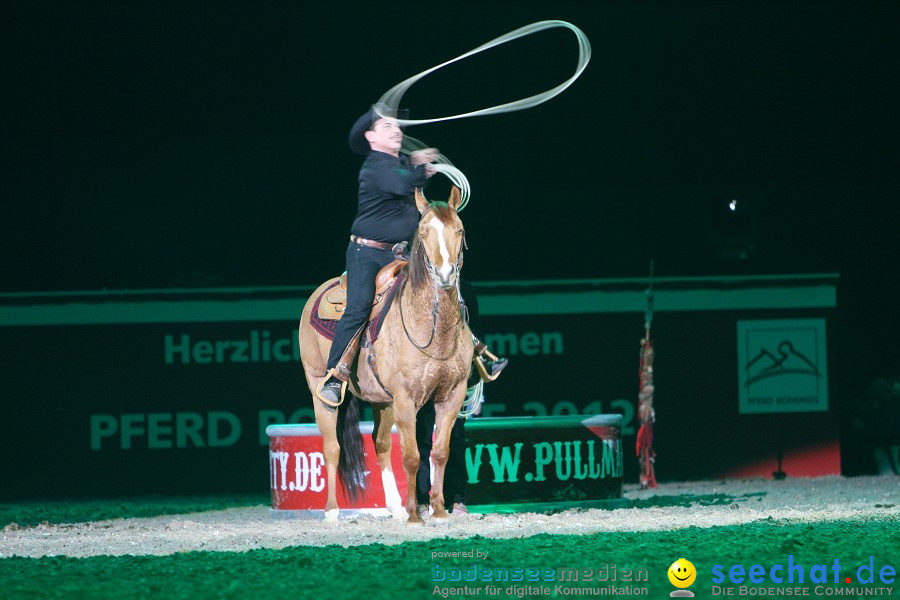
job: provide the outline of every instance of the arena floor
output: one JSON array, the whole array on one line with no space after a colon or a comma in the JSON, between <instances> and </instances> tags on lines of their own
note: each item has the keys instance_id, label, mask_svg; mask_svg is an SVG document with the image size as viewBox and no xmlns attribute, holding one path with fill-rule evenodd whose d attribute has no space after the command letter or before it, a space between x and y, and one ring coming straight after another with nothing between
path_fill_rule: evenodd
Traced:
<instances>
[{"instance_id":1,"label":"arena floor","mask_svg":"<svg viewBox=\"0 0 900 600\"><path fill-rule=\"evenodd\" d=\"M697 596L717 595L710 574L714 562L773 565L789 560L829 565L838 557L842 563L841 577L872 559L876 573L881 566L900 567L900 477L879 477L725 481L662 484L657 490L626 489L629 507L615 510L583 509L547 514L472 514L414 527L386 518L356 517L332 524L306 519L275 519L264 505L199 512L71 523L59 522L49 509L44 523L27 526L7 522L0 536L0 580L6 597L256 597L280 590L294 597L346 597L365 583L368 598L455 596L546 597L607 593L601 595L665 595L674 589L664 575L669 564L683 556L697 564ZM438 581L434 575L474 566L494 568L514 566L596 568L616 566L620 572L645 569L650 579L610 591L608 586L581 584L577 588L494 586L479 580L478 587L465 588ZM892 595L895 585L869 585L864 588L808 586L806 595L866 595ZM756 589L752 595L775 595L780 586Z\"/></svg>"}]
</instances>

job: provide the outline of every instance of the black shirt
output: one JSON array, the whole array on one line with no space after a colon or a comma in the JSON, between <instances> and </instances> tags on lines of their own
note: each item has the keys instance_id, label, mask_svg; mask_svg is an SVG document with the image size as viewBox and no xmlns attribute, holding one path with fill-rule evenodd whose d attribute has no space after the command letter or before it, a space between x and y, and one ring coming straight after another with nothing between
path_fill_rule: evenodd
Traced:
<instances>
[{"instance_id":1,"label":"black shirt","mask_svg":"<svg viewBox=\"0 0 900 600\"><path fill-rule=\"evenodd\" d=\"M415 188L423 188L427 180L424 164L411 167L406 156L395 157L389 154L377 151L370 151L359 172L359 191L358 212L351 228L351 233L357 236L375 241L393 243L411 240L419 221L419 213L415 203L414 192Z\"/></svg>"}]
</instances>

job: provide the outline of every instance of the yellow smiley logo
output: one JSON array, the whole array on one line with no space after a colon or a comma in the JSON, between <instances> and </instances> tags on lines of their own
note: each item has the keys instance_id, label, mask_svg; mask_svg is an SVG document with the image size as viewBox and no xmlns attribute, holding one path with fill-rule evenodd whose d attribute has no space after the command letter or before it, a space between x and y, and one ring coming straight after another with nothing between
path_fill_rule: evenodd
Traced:
<instances>
[{"instance_id":1,"label":"yellow smiley logo","mask_svg":"<svg viewBox=\"0 0 900 600\"><path fill-rule=\"evenodd\" d=\"M684 558L680 558L669 567L668 573L668 577L673 586L680 588L686 588L693 584L696 578L697 573L693 564Z\"/></svg>"}]
</instances>

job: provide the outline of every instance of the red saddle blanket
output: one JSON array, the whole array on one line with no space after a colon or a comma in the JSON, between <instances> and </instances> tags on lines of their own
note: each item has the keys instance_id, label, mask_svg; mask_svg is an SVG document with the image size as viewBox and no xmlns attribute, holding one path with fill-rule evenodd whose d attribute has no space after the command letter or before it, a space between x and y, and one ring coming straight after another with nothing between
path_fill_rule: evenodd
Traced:
<instances>
[{"instance_id":1,"label":"red saddle blanket","mask_svg":"<svg viewBox=\"0 0 900 600\"><path fill-rule=\"evenodd\" d=\"M368 323L368 334L370 341L374 343L377 338L386 315L395 296L402 285L407 275L405 269L397 277L383 300L384 305L381 311ZM338 321L322 319L318 316L319 305L328 291L339 284L337 280L332 284L322 291L316 299L310 315L310 325L326 339L333 340Z\"/></svg>"}]
</instances>

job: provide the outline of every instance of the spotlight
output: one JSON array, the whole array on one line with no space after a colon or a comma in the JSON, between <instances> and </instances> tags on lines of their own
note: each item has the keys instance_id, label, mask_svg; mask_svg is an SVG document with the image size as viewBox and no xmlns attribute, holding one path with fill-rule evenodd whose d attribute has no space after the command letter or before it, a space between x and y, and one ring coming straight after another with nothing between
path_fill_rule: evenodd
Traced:
<instances>
[{"instance_id":1,"label":"spotlight","mask_svg":"<svg viewBox=\"0 0 900 600\"><path fill-rule=\"evenodd\" d=\"M711 201L710 206L714 208L709 215L706 225L706 236L708 245L717 260L728 262L740 262L748 260L755 256L758 252L756 244L755 221L752 208L752 200L745 198L741 200L721 196Z\"/></svg>"}]
</instances>

